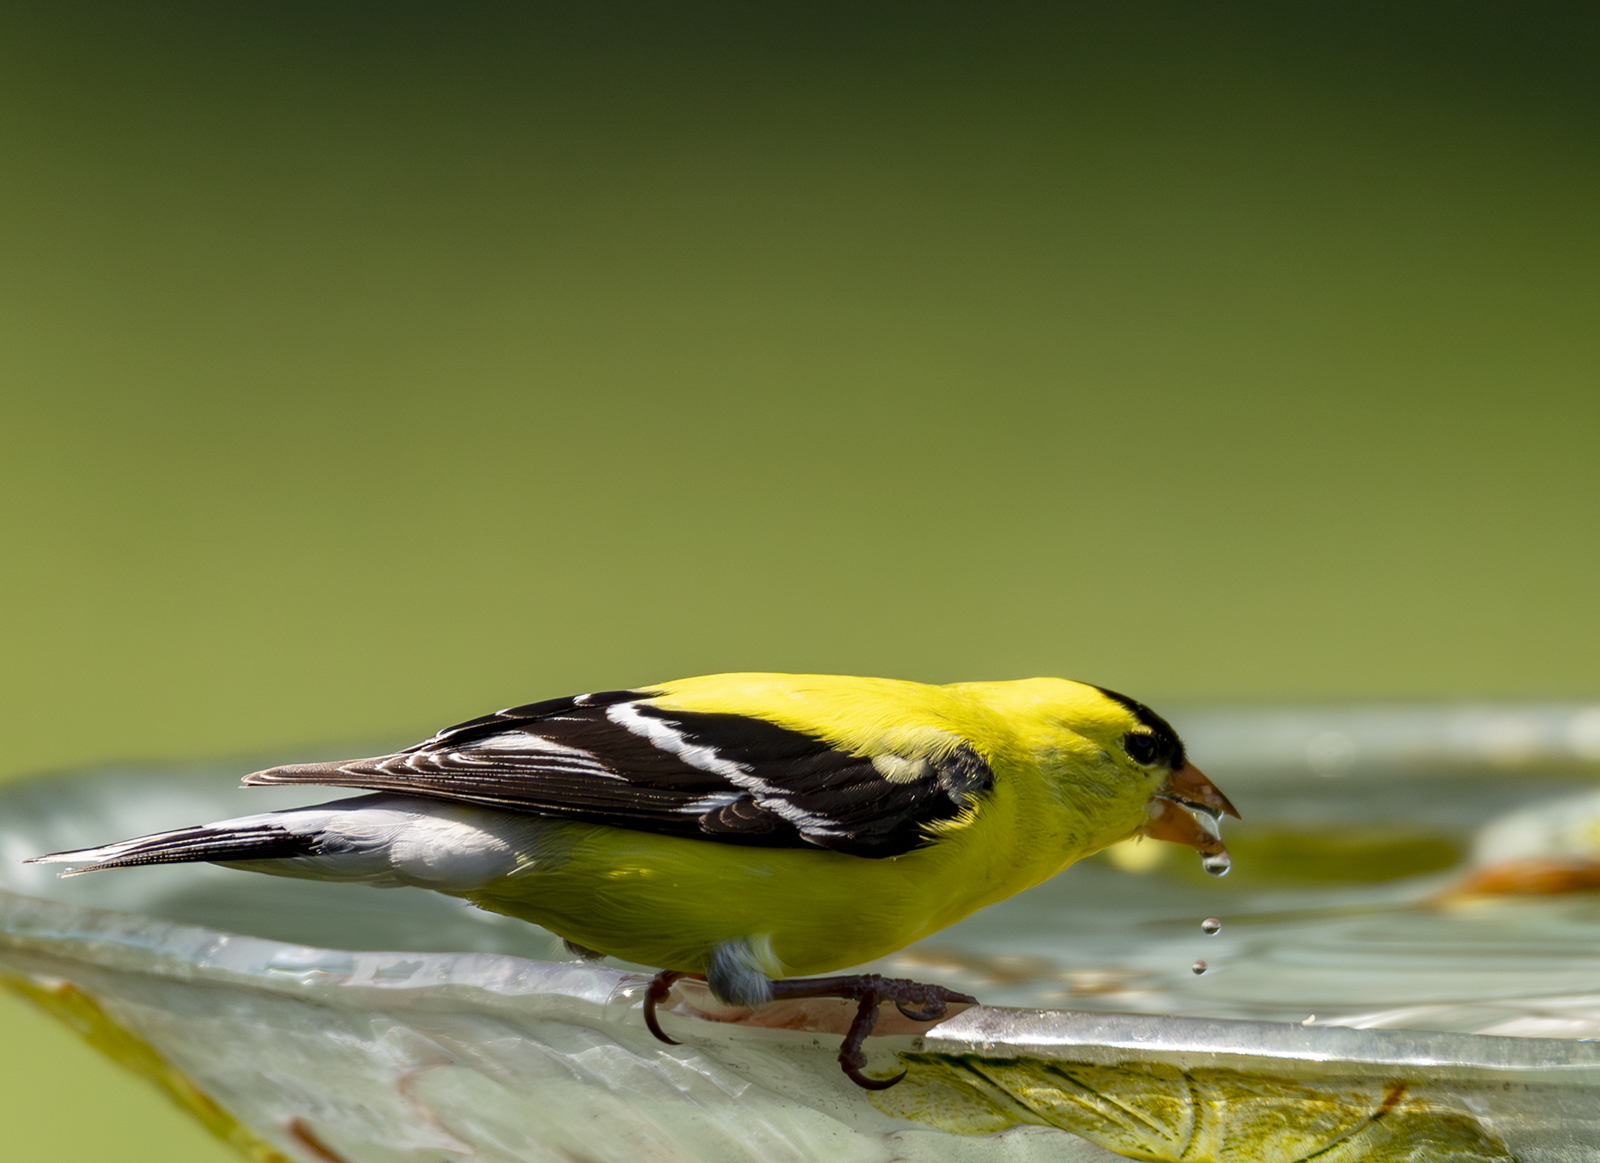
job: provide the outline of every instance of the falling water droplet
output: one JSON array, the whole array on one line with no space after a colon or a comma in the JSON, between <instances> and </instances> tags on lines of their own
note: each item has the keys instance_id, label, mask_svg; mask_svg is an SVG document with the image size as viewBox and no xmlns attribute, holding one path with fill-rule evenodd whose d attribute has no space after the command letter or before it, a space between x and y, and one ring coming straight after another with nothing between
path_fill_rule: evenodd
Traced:
<instances>
[{"instance_id":1,"label":"falling water droplet","mask_svg":"<svg viewBox=\"0 0 1600 1163\"><path fill-rule=\"evenodd\" d=\"M1199 926L1204 934L1214 936L1220 931L1222 924L1218 918L1213 917L1204 919Z\"/></svg>"},{"instance_id":2,"label":"falling water droplet","mask_svg":"<svg viewBox=\"0 0 1600 1163\"><path fill-rule=\"evenodd\" d=\"M1203 960L1196 960L1191 967L1192 972L1197 976L1205 973L1208 968L1207 962Z\"/></svg>"},{"instance_id":3,"label":"falling water droplet","mask_svg":"<svg viewBox=\"0 0 1600 1163\"><path fill-rule=\"evenodd\" d=\"M1209 875L1217 877L1225 876L1231 868L1231 860L1226 852L1203 855L1201 861L1203 870Z\"/></svg>"}]
</instances>

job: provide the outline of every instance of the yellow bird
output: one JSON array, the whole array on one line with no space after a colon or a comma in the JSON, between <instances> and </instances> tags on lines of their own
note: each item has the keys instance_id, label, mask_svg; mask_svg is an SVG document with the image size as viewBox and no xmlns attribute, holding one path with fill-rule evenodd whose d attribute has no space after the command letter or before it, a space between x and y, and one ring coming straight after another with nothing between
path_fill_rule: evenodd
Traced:
<instances>
[{"instance_id":1,"label":"yellow bird","mask_svg":"<svg viewBox=\"0 0 1600 1163\"><path fill-rule=\"evenodd\" d=\"M681 975L703 975L717 998L754 1007L778 998L836 996L858 1001L857 1019L840 1054L841 1066L861 1086L892 1085L863 1075L861 1044L885 1000L924 1020L944 1015L948 1002L974 1000L940 987L872 975L804 979L886 955L1060 872L1082 857L1136 834L1185 843L1226 868L1216 823L1233 805L1190 763L1173 728L1141 703L1095 686L1054 678L938 686L877 678L745 673L709 676L517 706L451 727L406 750L375 758L279 767L246 776L246 785L321 784L375 792L314 807L259 814L37 859L84 865L65 875L145 864L202 861L281 875L437 890L551 929L574 949L662 968L646 997L645 1020L664 1041L653 1010Z\"/></svg>"}]
</instances>

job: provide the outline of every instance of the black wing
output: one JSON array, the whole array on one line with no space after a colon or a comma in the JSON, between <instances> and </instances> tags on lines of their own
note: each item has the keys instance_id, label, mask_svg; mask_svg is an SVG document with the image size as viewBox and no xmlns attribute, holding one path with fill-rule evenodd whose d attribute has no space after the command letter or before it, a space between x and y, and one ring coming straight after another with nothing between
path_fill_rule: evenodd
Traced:
<instances>
[{"instance_id":1,"label":"black wing","mask_svg":"<svg viewBox=\"0 0 1600 1163\"><path fill-rule=\"evenodd\" d=\"M852 755L808 734L745 715L673 711L654 706L649 692L617 690L515 707L452 727L407 750L377 758L276 768L246 777L247 785L311 783L400 793L704 840L771 847L821 847L870 859L901 855L930 843L929 825L952 819L976 805L992 786L992 773L983 758L965 743L938 757Z\"/></svg>"}]
</instances>

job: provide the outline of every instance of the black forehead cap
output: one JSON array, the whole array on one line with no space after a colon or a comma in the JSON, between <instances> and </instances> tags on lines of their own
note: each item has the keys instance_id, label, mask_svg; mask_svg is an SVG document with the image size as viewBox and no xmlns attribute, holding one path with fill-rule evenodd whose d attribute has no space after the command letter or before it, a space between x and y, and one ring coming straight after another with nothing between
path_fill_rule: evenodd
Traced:
<instances>
[{"instance_id":1,"label":"black forehead cap","mask_svg":"<svg viewBox=\"0 0 1600 1163\"><path fill-rule=\"evenodd\" d=\"M1186 761L1185 749L1182 741L1168 722L1145 705L1127 696L1103 687L1095 687L1104 695L1121 705L1131 713L1139 723L1148 728L1159 745L1161 751L1171 756L1171 765L1173 769L1181 768Z\"/></svg>"}]
</instances>

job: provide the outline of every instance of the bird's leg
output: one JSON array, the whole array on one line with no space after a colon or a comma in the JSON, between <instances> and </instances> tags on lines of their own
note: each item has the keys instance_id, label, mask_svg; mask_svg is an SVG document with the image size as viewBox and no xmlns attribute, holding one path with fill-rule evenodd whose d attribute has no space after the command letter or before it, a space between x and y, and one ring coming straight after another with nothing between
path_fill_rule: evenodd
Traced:
<instances>
[{"instance_id":1,"label":"bird's leg","mask_svg":"<svg viewBox=\"0 0 1600 1163\"><path fill-rule=\"evenodd\" d=\"M904 1072L889 1079L872 1079L861 1072L867 1061L862 1044L875 1025L880 1004L892 1000L903 1015L914 1021L933 1021L944 1017L950 1002L975 1004L975 997L939 986L870 974L772 981L773 1000L832 997L858 1001L857 1013L841 1046L838 1058L844 1073L859 1086L868 1089L883 1089L893 1086L906 1076Z\"/></svg>"},{"instance_id":2,"label":"bird's leg","mask_svg":"<svg viewBox=\"0 0 1600 1163\"><path fill-rule=\"evenodd\" d=\"M665 1034L659 1024L656 1014L657 1005L668 996L675 981L687 975L682 971L662 970L653 977L647 989L643 1002L643 1017L650 1032L661 1042L671 1045L680 1045L681 1043Z\"/></svg>"}]
</instances>

